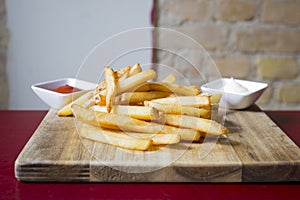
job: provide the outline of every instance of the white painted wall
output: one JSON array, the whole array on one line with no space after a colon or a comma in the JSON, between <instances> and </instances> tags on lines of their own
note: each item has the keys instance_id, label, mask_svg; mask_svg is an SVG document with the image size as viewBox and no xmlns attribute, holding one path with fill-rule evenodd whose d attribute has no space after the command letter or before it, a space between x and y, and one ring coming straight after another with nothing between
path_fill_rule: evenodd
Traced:
<instances>
[{"instance_id":1,"label":"white painted wall","mask_svg":"<svg viewBox=\"0 0 300 200\"><path fill-rule=\"evenodd\" d=\"M5 1L7 5L8 25L10 33L10 43L8 49L8 57L7 66L10 92L9 109L46 109L50 108L34 94L30 87L32 84L64 77L75 77L80 66L87 55L96 45L113 35L134 28L151 26L150 18L150 14L152 7L152 0L130 0L128 1L116 0L28 0L24 1L14 0ZM147 63L151 61L151 51L146 51L138 55L139 59L133 62ZM119 66L132 64L133 58L117 62ZM151 34L148 34L149 41L151 44ZM99 62L99 67L103 64Z\"/></svg>"}]
</instances>

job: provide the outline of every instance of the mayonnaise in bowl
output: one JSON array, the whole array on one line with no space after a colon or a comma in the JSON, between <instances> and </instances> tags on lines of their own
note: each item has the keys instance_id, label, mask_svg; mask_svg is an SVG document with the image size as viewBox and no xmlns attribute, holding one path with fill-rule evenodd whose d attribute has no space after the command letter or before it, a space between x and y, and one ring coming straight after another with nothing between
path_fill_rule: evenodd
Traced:
<instances>
[{"instance_id":1,"label":"mayonnaise in bowl","mask_svg":"<svg viewBox=\"0 0 300 200\"><path fill-rule=\"evenodd\" d=\"M229 78L221 78L216 80L212 81L201 86L202 92L208 92L214 94L223 94L220 103L220 107L228 109L244 109L249 107L256 102L256 101L261 95L265 90L269 84L259 82Z\"/></svg>"},{"instance_id":2,"label":"mayonnaise in bowl","mask_svg":"<svg viewBox=\"0 0 300 200\"><path fill-rule=\"evenodd\" d=\"M230 78L221 89L225 90L224 91L224 92L241 93L245 93L250 91L246 88L246 87L239 83L232 77L231 76L231 80Z\"/></svg>"}]
</instances>

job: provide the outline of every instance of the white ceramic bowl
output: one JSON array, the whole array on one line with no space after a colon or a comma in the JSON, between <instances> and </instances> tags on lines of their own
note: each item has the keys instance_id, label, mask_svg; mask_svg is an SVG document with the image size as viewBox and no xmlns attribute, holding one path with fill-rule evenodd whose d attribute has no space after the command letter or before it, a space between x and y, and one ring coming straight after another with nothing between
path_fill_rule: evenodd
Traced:
<instances>
[{"instance_id":1,"label":"white ceramic bowl","mask_svg":"<svg viewBox=\"0 0 300 200\"><path fill-rule=\"evenodd\" d=\"M250 81L244 80L234 79L235 81L248 89L249 91L244 93L230 92L226 92L222 89L224 85L226 85L232 79L228 78L221 78L203 85L201 86L201 90L204 92L208 92L212 94L221 93L222 97L220 102L220 106L229 109L244 109L249 107L255 103L256 101L263 93L268 86L268 84L259 82Z\"/></svg>"},{"instance_id":2,"label":"white ceramic bowl","mask_svg":"<svg viewBox=\"0 0 300 200\"><path fill-rule=\"evenodd\" d=\"M34 91L36 95L52 108L59 109L70 102L89 90L95 89L96 85L95 83L87 82L88 81L79 80L75 78L63 78L61 79L57 79L55 80L38 83L31 86L32 90ZM76 92L65 94L61 93L52 91L53 89L66 84L79 89L81 90Z\"/></svg>"}]
</instances>

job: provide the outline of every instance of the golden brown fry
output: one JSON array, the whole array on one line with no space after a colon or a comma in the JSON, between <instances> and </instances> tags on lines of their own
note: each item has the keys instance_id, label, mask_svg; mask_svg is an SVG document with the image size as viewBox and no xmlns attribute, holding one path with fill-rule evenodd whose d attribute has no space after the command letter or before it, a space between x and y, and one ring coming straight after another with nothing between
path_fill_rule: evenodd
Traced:
<instances>
[{"instance_id":1,"label":"golden brown fry","mask_svg":"<svg viewBox=\"0 0 300 200\"><path fill-rule=\"evenodd\" d=\"M210 100L211 104L217 104L219 103L222 96L222 94L212 94L205 92L201 93L197 96L206 96L210 98Z\"/></svg>"},{"instance_id":2,"label":"golden brown fry","mask_svg":"<svg viewBox=\"0 0 300 200\"><path fill-rule=\"evenodd\" d=\"M99 83L94 91L94 94L93 99L95 103L95 105L106 105L106 91L107 85L105 81L103 81Z\"/></svg>"},{"instance_id":3,"label":"golden brown fry","mask_svg":"<svg viewBox=\"0 0 300 200\"><path fill-rule=\"evenodd\" d=\"M96 94L100 92L101 92L107 88L107 85L105 81L100 82L98 85L97 85L95 89L94 94Z\"/></svg>"},{"instance_id":4,"label":"golden brown fry","mask_svg":"<svg viewBox=\"0 0 300 200\"><path fill-rule=\"evenodd\" d=\"M160 91L173 93L178 95L187 96L194 96L200 94L200 90L195 86L186 86L173 83L152 82L151 82L150 83L146 83L137 88L136 88L135 92L143 92L152 90L153 91Z\"/></svg>"},{"instance_id":5,"label":"golden brown fry","mask_svg":"<svg viewBox=\"0 0 300 200\"><path fill-rule=\"evenodd\" d=\"M122 80L127 79L125 78L129 77L130 72L131 68L130 66L126 66L128 67L121 68L116 71L116 74L119 81Z\"/></svg>"},{"instance_id":6,"label":"golden brown fry","mask_svg":"<svg viewBox=\"0 0 300 200\"><path fill-rule=\"evenodd\" d=\"M161 82L168 83L175 83L176 82L176 78L174 74L172 73L169 74L169 75L164 78Z\"/></svg>"},{"instance_id":7,"label":"golden brown fry","mask_svg":"<svg viewBox=\"0 0 300 200\"><path fill-rule=\"evenodd\" d=\"M214 94L210 96L211 105L212 104L218 104L219 103L222 96L221 94Z\"/></svg>"},{"instance_id":8,"label":"golden brown fry","mask_svg":"<svg viewBox=\"0 0 300 200\"><path fill-rule=\"evenodd\" d=\"M93 91L88 91L88 92L82 95L73 101L66 105L57 112L58 116L68 116L73 115L72 108L71 110L71 105L74 104L82 105L91 99L93 94Z\"/></svg>"},{"instance_id":9,"label":"golden brown fry","mask_svg":"<svg viewBox=\"0 0 300 200\"><path fill-rule=\"evenodd\" d=\"M135 88L134 87L134 92L148 92L152 90L151 85L148 81L147 83L145 83Z\"/></svg>"},{"instance_id":10,"label":"golden brown fry","mask_svg":"<svg viewBox=\"0 0 300 200\"><path fill-rule=\"evenodd\" d=\"M180 142L180 136L177 134L150 134L140 133L128 132L123 133L126 134L132 137L148 139L151 139L153 141L153 145L163 145L172 144L176 144Z\"/></svg>"},{"instance_id":11,"label":"golden brown fry","mask_svg":"<svg viewBox=\"0 0 300 200\"><path fill-rule=\"evenodd\" d=\"M176 105L182 106L201 107L210 107L210 97L206 96L178 96L176 97L171 97L163 98L159 99L151 100L151 102L163 104Z\"/></svg>"},{"instance_id":12,"label":"golden brown fry","mask_svg":"<svg viewBox=\"0 0 300 200\"><path fill-rule=\"evenodd\" d=\"M99 105L103 105L103 100L104 102L107 100L105 100L107 84L106 81L101 81L97 86L94 92L94 96L95 104ZM123 68L118 69L115 73L117 75L115 75L116 77L119 81L122 80L126 79L129 75L131 68L132 67L128 66Z\"/></svg>"},{"instance_id":13,"label":"golden brown fry","mask_svg":"<svg viewBox=\"0 0 300 200\"><path fill-rule=\"evenodd\" d=\"M132 92L124 93L118 96L117 98L119 103L122 104L132 104L147 101L155 99L162 98L166 97L170 95L171 94L167 92L155 91L151 91L147 92Z\"/></svg>"},{"instance_id":14,"label":"golden brown fry","mask_svg":"<svg viewBox=\"0 0 300 200\"><path fill-rule=\"evenodd\" d=\"M105 80L107 85L106 98L106 103L107 111L110 112L112 107L114 103L114 99L116 95L117 91L117 80L116 73L109 67L105 66L104 71Z\"/></svg>"},{"instance_id":15,"label":"golden brown fry","mask_svg":"<svg viewBox=\"0 0 300 200\"><path fill-rule=\"evenodd\" d=\"M145 120L157 120L159 117L159 113L157 109L151 107L137 106L130 106L120 105L116 105L112 107L112 109L111 113L116 114L128 115L129 116L133 118Z\"/></svg>"},{"instance_id":16,"label":"golden brown fry","mask_svg":"<svg viewBox=\"0 0 300 200\"><path fill-rule=\"evenodd\" d=\"M121 68L116 71L116 74L117 78L120 78L125 75L125 76L128 74L126 74L129 70L130 72L131 67L130 66L126 66L126 67Z\"/></svg>"},{"instance_id":17,"label":"golden brown fry","mask_svg":"<svg viewBox=\"0 0 300 200\"><path fill-rule=\"evenodd\" d=\"M129 77L139 73L143 70L142 69L139 63L137 63L133 66L132 66L129 72Z\"/></svg>"},{"instance_id":18,"label":"golden brown fry","mask_svg":"<svg viewBox=\"0 0 300 200\"><path fill-rule=\"evenodd\" d=\"M131 90L144 83L151 79L156 78L157 75L155 71L151 70L146 70L131 76L124 80L120 81L119 80L118 94L120 94L127 91Z\"/></svg>"},{"instance_id":19,"label":"golden brown fry","mask_svg":"<svg viewBox=\"0 0 300 200\"><path fill-rule=\"evenodd\" d=\"M106 106L106 96L101 94L100 92L97 96L95 94L94 97L95 105L104 106Z\"/></svg>"},{"instance_id":20,"label":"golden brown fry","mask_svg":"<svg viewBox=\"0 0 300 200\"><path fill-rule=\"evenodd\" d=\"M204 118L209 119L211 118L211 110L209 109L199 108L187 106L182 106L178 104L162 104L150 101L144 101L144 105L147 106L156 108L159 111L168 114L187 115L191 116Z\"/></svg>"},{"instance_id":21,"label":"golden brown fry","mask_svg":"<svg viewBox=\"0 0 300 200\"><path fill-rule=\"evenodd\" d=\"M103 112L107 113L107 111L106 106L95 105L89 108L91 109L91 110L99 112Z\"/></svg>"},{"instance_id":22,"label":"golden brown fry","mask_svg":"<svg viewBox=\"0 0 300 200\"><path fill-rule=\"evenodd\" d=\"M182 115L178 115L166 114L165 119L165 123L169 125L194 129L202 132L214 135L219 135L228 133L228 129L222 125L212 120L194 117L190 116Z\"/></svg>"},{"instance_id":23,"label":"golden brown fry","mask_svg":"<svg viewBox=\"0 0 300 200\"><path fill-rule=\"evenodd\" d=\"M160 115L159 114L158 110L155 109L155 108L140 106L132 106L118 105L114 105L112 108L111 113L116 114L127 115L133 118L138 119L146 120L148 121L155 120L155 121L159 120ZM91 107L92 110L95 111L99 112L103 112L107 113L107 110L105 106L100 106L96 105Z\"/></svg>"},{"instance_id":24,"label":"golden brown fry","mask_svg":"<svg viewBox=\"0 0 300 200\"><path fill-rule=\"evenodd\" d=\"M86 124L82 124L80 128L80 134L82 137L107 144L111 144L118 147L135 150L148 150L151 146L153 143L152 139L133 137L127 135L122 132L114 130L101 129L98 127Z\"/></svg>"},{"instance_id":25,"label":"golden brown fry","mask_svg":"<svg viewBox=\"0 0 300 200\"><path fill-rule=\"evenodd\" d=\"M192 141L199 141L200 137L204 135L202 132L192 129L186 128L180 128L179 131L179 133L181 140Z\"/></svg>"}]
</instances>

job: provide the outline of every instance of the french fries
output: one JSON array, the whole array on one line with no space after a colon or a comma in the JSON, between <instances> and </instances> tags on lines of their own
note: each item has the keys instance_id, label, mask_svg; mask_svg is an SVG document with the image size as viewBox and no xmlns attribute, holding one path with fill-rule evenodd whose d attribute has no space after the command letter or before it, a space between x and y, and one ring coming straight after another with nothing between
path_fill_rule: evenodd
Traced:
<instances>
[{"instance_id":1,"label":"french fries","mask_svg":"<svg viewBox=\"0 0 300 200\"><path fill-rule=\"evenodd\" d=\"M201 107L208 107L211 105L209 96L180 96L176 97L172 97L157 99L151 101L155 103L165 104L169 104L182 106Z\"/></svg>"},{"instance_id":2,"label":"french fries","mask_svg":"<svg viewBox=\"0 0 300 200\"><path fill-rule=\"evenodd\" d=\"M187 141L196 142L208 134L213 135L220 135L228 133L228 129L221 124L211 119L217 109L221 98L221 94L215 94L203 93L195 86L185 86L176 83L176 77L172 73L159 82L148 82L157 77L156 71L150 70L142 71L140 64L137 63L133 66L127 66L115 71L109 67L104 67L104 81L98 84L94 92L82 96L61 110L57 115L64 116L72 114L83 123L80 129L80 135L85 138L123 148L134 150L153 150L152 146L157 145L165 145L176 144L182 141Z\"/></svg>"},{"instance_id":3,"label":"french fries","mask_svg":"<svg viewBox=\"0 0 300 200\"><path fill-rule=\"evenodd\" d=\"M172 93L157 91L150 91L148 92L132 92L124 93L116 97L119 104L133 104L137 103L151 100L156 99L163 98L168 96Z\"/></svg>"},{"instance_id":4,"label":"french fries","mask_svg":"<svg viewBox=\"0 0 300 200\"><path fill-rule=\"evenodd\" d=\"M167 114L165 118L165 123L169 125L194 129L199 131L214 135L219 135L228 133L228 129L215 121L206 119L189 116L183 115L177 115Z\"/></svg>"},{"instance_id":5,"label":"french fries","mask_svg":"<svg viewBox=\"0 0 300 200\"><path fill-rule=\"evenodd\" d=\"M175 134L157 134L153 136L149 137L149 134L138 133L130 132L125 132L113 130L105 129L100 129L94 126L86 124L82 124L79 130L79 132L82 137L106 144L111 144L118 147L135 150L149 150L152 145L158 145L177 144L181 138Z\"/></svg>"},{"instance_id":6,"label":"french fries","mask_svg":"<svg viewBox=\"0 0 300 200\"><path fill-rule=\"evenodd\" d=\"M220 100L222 95L220 94L213 94L215 95L211 95L210 98L211 104L219 104Z\"/></svg>"},{"instance_id":7,"label":"french fries","mask_svg":"<svg viewBox=\"0 0 300 200\"><path fill-rule=\"evenodd\" d=\"M94 92L94 94L93 98L96 105L106 105L106 91L107 85L106 81L103 81L99 83L96 88Z\"/></svg>"},{"instance_id":8,"label":"french fries","mask_svg":"<svg viewBox=\"0 0 300 200\"><path fill-rule=\"evenodd\" d=\"M132 76L141 72L142 70L142 69L139 63L137 63L132 67L131 68L129 72L129 76Z\"/></svg>"},{"instance_id":9,"label":"french fries","mask_svg":"<svg viewBox=\"0 0 300 200\"><path fill-rule=\"evenodd\" d=\"M153 145L168 144L175 144L179 142L181 138L183 140L194 141L198 141L200 138L201 137L201 133L199 132L187 129L183 129L182 131L181 129L179 134L155 134L155 136L154 136L151 134L138 133L130 132L125 132L125 134L136 137L147 138L151 138L153 141ZM107 112L106 107L104 106L94 106L91 108L95 111L102 112ZM112 112L114 113L114 107ZM121 114L123 113L119 113L117 114ZM137 114L135 113L134 113L135 115Z\"/></svg>"},{"instance_id":10,"label":"french fries","mask_svg":"<svg viewBox=\"0 0 300 200\"><path fill-rule=\"evenodd\" d=\"M174 74L172 73L171 73L163 79L162 82L167 83L175 83L176 82L176 78Z\"/></svg>"},{"instance_id":11,"label":"french fries","mask_svg":"<svg viewBox=\"0 0 300 200\"><path fill-rule=\"evenodd\" d=\"M159 114L158 110L152 107L138 106L132 106L120 105L117 105L113 106L111 113L116 114L128 115L129 116L136 119L140 119L149 121L154 120L158 120L159 118Z\"/></svg>"},{"instance_id":12,"label":"french fries","mask_svg":"<svg viewBox=\"0 0 300 200\"><path fill-rule=\"evenodd\" d=\"M191 116L204 118L209 119L211 118L211 109L199 108L187 106L182 106L178 104L162 104L151 101L145 101L144 104L146 106L155 108L159 111L168 114L187 115Z\"/></svg>"},{"instance_id":13,"label":"french fries","mask_svg":"<svg viewBox=\"0 0 300 200\"><path fill-rule=\"evenodd\" d=\"M98 112L83 108L81 106L74 104L72 107L73 112L78 120L91 125L98 126L102 128L117 130L132 131L144 133L155 134L179 134L181 139L184 140L196 141L201 137L201 132L193 129L186 128L182 128L154 123L147 122L142 120L135 119L125 115L115 114L110 113Z\"/></svg>"},{"instance_id":14,"label":"french fries","mask_svg":"<svg viewBox=\"0 0 300 200\"><path fill-rule=\"evenodd\" d=\"M72 108L71 110L71 105L74 104L82 105L89 101L92 97L93 91L89 91L68 104L66 105L58 111L58 116L68 116L73 115Z\"/></svg>"},{"instance_id":15,"label":"french fries","mask_svg":"<svg viewBox=\"0 0 300 200\"><path fill-rule=\"evenodd\" d=\"M135 74L124 80L120 81L119 82L118 92L119 94L132 89L154 78L156 78L157 75L155 71L151 70L147 70L139 73Z\"/></svg>"},{"instance_id":16,"label":"french fries","mask_svg":"<svg viewBox=\"0 0 300 200\"><path fill-rule=\"evenodd\" d=\"M186 86L180 85L173 83L154 82L153 82L149 83L146 83L140 87L135 90L135 92L151 91L149 90L155 91L170 92L178 95L187 96L194 96L200 94L200 90L195 86Z\"/></svg>"},{"instance_id":17,"label":"french fries","mask_svg":"<svg viewBox=\"0 0 300 200\"><path fill-rule=\"evenodd\" d=\"M127 79L125 78L129 77L131 68L132 67L128 66L117 70L116 73L116 75L119 81L122 80Z\"/></svg>"},{"instance_id":18,"label":"french fries","mask_svg":"<svg viewBox=\"0 0 300 200\"><path fill-rule=\"evenodd\" d=\"M114 98L117 92L117 80L116 73L109 67L105 66L104 70L105 80L107 85L106 102L107 111L110 112L112 107L114 103Z\"/></svg>"},{"instance_id":19,"label":"french fries","mask_svg":"<svg viewBox=\"0 0 300 200\"><path fill-rule=\"evenodd\" d=\"M123 134L124 133L120 131L100 129L96 127L91 125L83 124L80 128L79 132L82 137L107 144L110 144L119 147L135 150L148 150L152 145L154 140L145 138L139 137L131 137L127 135Z\"/></svg>"},{"instance_id":20,"label":"french fries","mask_svg":"<svg viewBox=\"0 0 300 200\"><path fill-rule=\"evenodd\" d=\"M122 132L125 134L132 137L147 139L151 138L152 142L152 145L160 145L175 144L179 143L180 139L180 135L176 134L154 134L156 135L140 133L130 132Z\"/></svg>"},{"instance_id":21,"label":"french fries","mask_svg":"<svg viewBox=\"0 0 300 200\"><path fill-rule=\"evenodd\" d=\"M75 104L72 105L72 109L77 119L89 124L99 126L103 128L118 130L123 130L139 132L145 133L164 134L178 134L179 130L178 128L170 126L164 126L160 124L152 123L132 118L130 116L110 113L98 112L82 108L81 106Z\"/></svg>"}]
</instances>

